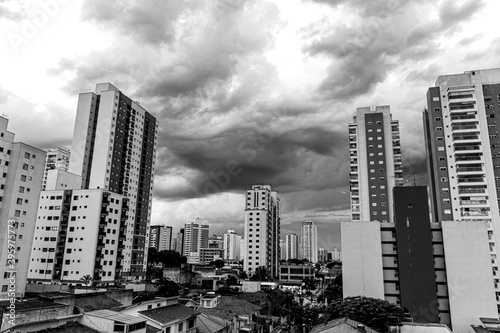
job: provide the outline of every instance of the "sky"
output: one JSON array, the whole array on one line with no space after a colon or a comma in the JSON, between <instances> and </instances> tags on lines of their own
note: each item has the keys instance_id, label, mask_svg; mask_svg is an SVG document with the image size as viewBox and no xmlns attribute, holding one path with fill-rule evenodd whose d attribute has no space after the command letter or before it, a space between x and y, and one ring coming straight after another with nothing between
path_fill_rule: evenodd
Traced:
<instances>
[{"instance_id":1,"label":"sky","mask_svg":"<svg viewBox=\"0 0 500 333\"><path fill-rule=\"evenodd\" d=\"M500 66L500 31L497 25L500 2L493 0L349 0L175 0L71 1L63 0L17 1L0 0L0 114L9 118L9 125L18 140L41 148L62 147L70 148L78 94L94 90L97 83L111 82L155 116L160 124L152 217L152 224L164 223L177 229L197 216L208 222L213 232L221 233L228 229L242 230L244 218L244 190L256 183L270 184L280 193L282 233L297 231L301 221L312 220L321 224L320 245L328 249L339 245L339 222L349 220L347 123L351 122L357 107L390 105L393 118L400 121L404 174L411 178L414 173L425 182L425 159L422 112L426 106L426 92L440 75Z\"/></svg>"}]
</instances>

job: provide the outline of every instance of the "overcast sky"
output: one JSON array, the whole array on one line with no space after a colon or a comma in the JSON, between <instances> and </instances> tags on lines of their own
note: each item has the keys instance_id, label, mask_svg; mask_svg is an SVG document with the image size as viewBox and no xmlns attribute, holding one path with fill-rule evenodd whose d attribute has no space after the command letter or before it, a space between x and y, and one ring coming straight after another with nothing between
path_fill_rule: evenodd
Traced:
<instances>
[{"instance_id":1,"label":"overcast sky","mask_svg":"<svg viewBox=\"0 0 500 333\"><path fill-rule=\"evenodd\" d=\"M109 1L86 0L74 1L18 1L0 0L0 113L7 115L18 140L43 148L70 147L78 94L94 90L96 82L111 82L157 117L160 128L152 220L153 224L166 223L177 228L197 216L210 222L214 231L242 228L244 203L243 191L254 183L270 183L280 194L282 205L282 225L308 220L332 224L332 233L338 233L338 222L349 218L347 125L359 106L390 105L394 119L400 120L404 163L407 174L426 169L421 117L427 88L433 85L438 75L500 66L500 31L497 24L500 2L493 0L446 1L412 0L289 0L262 1L240 0L147 1L143 0Z\"/></svg>"}]
</instances>

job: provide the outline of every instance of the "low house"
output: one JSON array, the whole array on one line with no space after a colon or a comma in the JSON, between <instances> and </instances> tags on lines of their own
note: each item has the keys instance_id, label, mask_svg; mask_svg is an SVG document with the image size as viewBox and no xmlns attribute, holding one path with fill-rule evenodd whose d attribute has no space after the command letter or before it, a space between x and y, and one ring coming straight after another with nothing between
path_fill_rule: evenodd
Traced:
<instances>
[{"instance_id":1,"label":"low house","mask_svg":"<svg viewBox=\"0 0 500 333\"><path fill-rule=\"evenodd\" d=\"M181 304L174 304L170 305L137 312L140 316L147 320L148 325L162 332L169 333L195 333L197 328L197 317L200 312L194 310Z\"/></svg>"},{"instance_id":2,"label":"low house","mask_svg":"<svg viewBox=\"0 0 500 333\"><path fill-rule=\"evenodd\" d=\"M368 327L361 323L354 320L348 319L350 318L343 317L320 324L313 327L310 333L356 333L360 332L369 333L379 333L379 332Z\"/></svg>"},{"instance_id":3,"label":"low house","mask_svg":"<svg viewBox=\"0 0 500 333\"><path fill-rule=\"evenodd\" d=\"M230 332L234 333L238 333L241 331L250 331L254 332L258 331L258 326L256 320L260 310L260 307L243 300L240 300L230 296L221 296L215 308L211 308L203 307L203 303L200 305L199 310L202 314L220 319L230 323Z\"/></svg>"},{"instance_id":4,"label":"low house","mask_svg":"<svg viewBox=\"0 0 500 333\"><path fill-rule=\"evenodd\" d=\"M231 326L231 322L223 320L222 319L207 315L202 313L198 317L198 333L230 333Z\"/></svg>"},{"instance_id":5,"label":"low house","mask_svg":"<svg viewBox=\"0 0 500 333\"><path fill-rule=\"evenodd\" d=\"M406 323L401 323L396 326L392 326L388 329L390 333L449 333L453 332L447 326L443 324L431 323L419 323L410 322Z\"/></svg>"},{"instance_id":6,"label":"low house","mask_svg":"<svg viewBox=\"0 0 500 333\"><path fill-rule=\"evenodd\" d=\"M5 301L0 302L0 308L3 308L3 315L1 329L2 332L10 328L25 324L32 324L38 322L52 321L57 318L59 318L73 315L73 308L67 304L57 303L46 300L38 299L31 299L23 301L16 301L14 304L15 308L11 315L9 308L11 302Z\"/></svg>"},{"instance_id":7,"label":"low house","mask_svg":"<svg viewBox=\"0 0 500 333\"><path fill-rule=\"evenodd\" d=\"M94 327L101 332L119 332L142 333L146 333L146 329L147 323L146 319L124 314L110 310L99 310L85 313L80 320L80 323L88 327Z\"/></svg>"}]
</instances>

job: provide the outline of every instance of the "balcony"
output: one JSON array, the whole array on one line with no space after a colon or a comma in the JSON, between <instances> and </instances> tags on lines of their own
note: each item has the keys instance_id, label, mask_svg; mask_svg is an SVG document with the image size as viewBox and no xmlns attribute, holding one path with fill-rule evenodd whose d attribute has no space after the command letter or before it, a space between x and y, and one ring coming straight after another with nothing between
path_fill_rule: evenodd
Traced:
<instances>
[{"instance_id":1,"label":"balcony","mask_svg":"<svg viewBox=\"0 0 500 333\"><path fill-rule=\"evenodd\" d=\"M457 173L475 172L482 172L483 170L482 166L474 166L470 165L472 166L457 166Z\"/></svg>"},{"instance_id":2,"label":"balcony","mask_svg":"<svg viewBox=\"0 0 500 333\"><path fill-rule=\"evenodd\" d=\"M459 194L470 194L485 193L486 191L486 186L471 186L469 187L459 187Z\"/></svg>"},{"instance_id":3,"label":"balcony","mask_svg":"<svg viewBox=\"0 0 500 333\"><path fill-rule=\"evenodd\" d=\"M463 205L487 205L488 203L488 201L486 200L460 200L460 204Z\"/></svg>"},{"instance_id":4,"label":"balcony","mask_svg":"<svg viewBox=\"0 0 500 333\"><path fill-rule=\"evenodd\" d=\"M484 181L484 176L482 175L472 175L470 176L459 176L457 180L459 184L464 183L483 183Z\"/></svg>"},{"instance_id":5,"label":"balcony","mask_svg":"<svg viewBox=\"0 0 500 333\"><path fill-rule=\"evenodd\" d=\"M468 125L456 125L452 126L452 131L456 132L459 131L473 131L478 130L477 124L470 124Z\"/></svg>"},{"instance_id":6,"label":"balcony","mask_svg":"<svg viewBox=\"0 0 500 333\"><path fill-rule=\"evenodd\" d=\"M482 153L474 153L476 154L457 155L455 155L455 161L458 162L469 162L482 161Z\"/></svg>"},{"instance_id":7,"label":"balcony","mask_svg":"<svg viewBox=\"0 0 500 333\"><path fill-rule=\"evenodd\" d=\"M474 110L475 108L475 103L474 101L471 101L467 102L453 102L449 104L449 106L450 112L466 110Z\"/></svg>"},{"instance_id":8,"label":"balcony","mask_svg":"<svg viewBox=\"0 0 500 333\"><path fill-rule=\"evenodd\" d=\"M453 141L479 141L480 139L478 135L476 134L472 134L468 135L454 135L453 137Z\"/></svg>"},{"instance_id":9,"label":"balcony","mask_svg":"<svg viewBox=\"0 0 500 333\"><path fill-rule=\"evenodd\" d=\"M469 114L457 116L458 115L452 116L451 117L451 123L458 122L469 120L476 120L476 113L474 112L473 114Z\"/></svg>"},{"instance_id":10,"label":"balcony","mask_svg":"<svg viewBox=\"0 0 500 333\"><path fill-rule=\"evenodd\" d=\"M454 151L457 152L469 152L469 151L473 152L477 151L481 151L481 146L478 144L455 144L454 147Z\"/></svg>"}]
</instances>

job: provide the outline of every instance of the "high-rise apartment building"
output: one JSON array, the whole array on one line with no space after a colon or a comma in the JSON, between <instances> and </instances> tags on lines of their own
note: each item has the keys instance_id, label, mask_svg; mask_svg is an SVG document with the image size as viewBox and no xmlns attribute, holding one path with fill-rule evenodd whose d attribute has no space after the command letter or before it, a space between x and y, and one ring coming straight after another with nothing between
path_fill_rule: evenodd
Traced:
<instances>
[{"instance_id":1,"label":"high-rise apartment building","mask_svg":"<svg viewBox=\"0 0 500 333\"><path fill-rule=\"evenodd\" d=\"M191 263L197 263L199 259L200 253L200 248L209 248L209 225L204 223L198 217L193 221L189 222L185 224L184 231L184 236L183 251L182 255L186 256Z\"/></svg>"},{"instance_id":2,"label":"high-rise apartment building","mask_svg":"<svg viewBox=\"0 0 500 333\"><path fill-rule=\"evenodd\" d=\"M82 189L103 189L129 198L130 211L120 227L124 235L122 250L124 254L122 276L128 279L144 277L146 273L148 236L151 214L152 195L158 124L155 118L140 105L133 101L110 83L102 83L96 85L96 92L81 93L79 97L71 152L69 172L82 176Z\"/></svg>"},{"instance_id":3,"label":"high-rise apartment building","mask_svg":"<svg viewBox=\"0 0 500 333\"><path fill-rule=\"evenodd\" d=\"M298 251L299 245L298 237L297 234L291 233L293 234L287 234L285 237L285 254L284 258L285 260L294 259L298 259L299 257Z\"/></svg>"},{"instance_id":4,"label":"high-rise apartment building","mask_svg":"<svg viewBox=\"0 0 500 333\"><path fill-rule=\"evenodd\" d=\"M69 165L70 155L70 151L62 148L52 148L46 150L46 155L45 166L42 185L42 190L46 190L46 186L47 182L48 174L50 170L57 170L68 171Z\"/></svg>"},{"instance_id":5,"label":"high-rise apartment building","mask_svg":"<svg viewBox=\"0 0 500 333\"><path fill-rule=\"evenodd\" d=\"M318 242L317 227L315 222L311 221L302 222L301 233L301 242L302 254L303 258L308 260L313 263L318 263Z\"/></svg>"},{"instance_id":6,"label":"high-rise apartment building","mask_svg":"<svg viewBox=\"0 0 500 333\"><path fill-rule=\"evenodd\" d=\"M500 118L500 69L470 71L460 74L438 76L435 87L429 88L427 95L427 108L424 112L424 124L427 153L428 168L431 186L431 210L434 221L454 221L458 223L477 221L487 224L488 229L488 245L491 257L491 269L493 273L491 284L494 288L500 311L500 281L498 277L499 234L500 228L499 200L500 196L500 141L496 119Z\"/></svg>"},{"instance_id":7,"label":"high-rise apartment building","mask_svg":"<svg viewBox=\"0 0 500 333\"><path fill-rule=\"evenodd\" d=\"M158 251L171 250L172 238L172 227L164 225L154 225L150 227L149 240L149 246L154 248Z\"/></svg>"},{"instance_id":8,"label":"high-rise apartment building","mask_svg":"<svg viewBox=\"0 0 500 333\"><path fill-rule=\"evenodd\" d=\"M392 190L393 186L401 186L403 182L399 125L398 121L392 119L389 106L378 106L373 109L369 107L358 108L353 123L349 124L350 170L350 188L352 221L370 221L375 220L383 222L392 222L392 212L391 208L393 204Z\"/></svg>"},{"instance_id":9,"label":"high-rise apartment building","mask_svg":"<svg viewBox=\"0 0 500 333\"><path fill-rule=\"evenodd\" d=\"M273 191L270 185L254 185L246 191L245 206L245 217L244 238L246 243L244 259L244 270L250 273L254 271L258 267L265 267L272 278L279 278L279 262L281 257L279 244L280 234L280 211L279 200L277 191Z\"/></svg>"},{"instance_id":10,"label":"high-rise apartment building","mask_svg":"<svg viewBox=\"0 0 500 333\"><path fill-rule=\"evenodd\" d=\"M184 251L183 252L184 246L184 230L182 227L179 232L176 235L176 245L174 248L175 251L182 255L183 255Z\"/></svg>"},{"instance_id":11,"label":"high-rise apartment building","mask_svg":"<svg viewBox=\"0 0 500 333\"><path fill-rule=\"evenodd\" d=\"M227 234L226 232L223 236L224 245L223 243L224 253L224 259L240 260L241 237L241 236L236 233L235 230L227 230Z\"/></svg>"},{"instance_id":12,"label":"high-rise apartment building","mask_svg":"<svg viewBox=\"0 0 500 333\"><path fill-rule=\"evenodd\" d=\"M28 267L35 228L35 222L43 174L45 158L44 151L22 143L14 142L14 133L8 131L8 119L0 116L0 232L0 299L12 298L9 294L15 293L16 297L24 296L28 271ZM9 258L9 254L14 256Z\"/></svg>"},{"instance_id":13,"label":"high-rise apartment building","mask_svg":"<svg viewBox=\"0 0 500 333\"><path fill-rule=\"evenodd\" d=\"M65 190L45 191L41 193L31 256L29 263L28 281L33 282L69 284L81 284L83 276L90 275L96 283L113 283L121 278L121 271L123 267L125 230L121 225L127 218L130 208L129 203L130 199L122 195L101 189L78 189L76 190Z\"/></svg>"}]
</instances>

